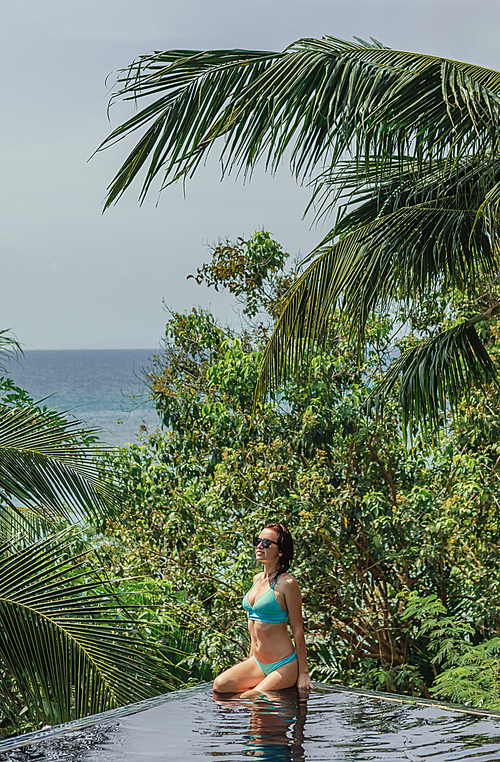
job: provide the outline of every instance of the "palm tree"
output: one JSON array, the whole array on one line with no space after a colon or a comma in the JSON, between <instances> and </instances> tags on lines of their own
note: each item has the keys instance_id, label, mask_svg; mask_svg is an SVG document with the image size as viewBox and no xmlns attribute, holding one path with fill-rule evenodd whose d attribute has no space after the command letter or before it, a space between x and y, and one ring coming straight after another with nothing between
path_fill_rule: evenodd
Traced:
<instances>
[{"instance_id":1,"label":"palm tree","mask_svg":"<svg viewBox=\"0 0 500 762\"><path fill-rule=\"evenodd\" d=\"M143 628L135 621L112 583L106 579L105 572L89 565L85 558L88 553L75 551L75 541L66 531L29 542L13 539L0 544L0 678L2 727L7 727L9 733L23 726L26 720L35 728L47 723L52 725L93 714L172 690L178 680L164 649L156 648L141 632Z\"/></svg>"},{"instance_id":2,"label":"palm tree","mask_svg":"<svg viewBox=\"0 0 500 762\"><path fill-rule=\"evenodd\" d=\"M500 313L500 299L494 291L499 271L497 235L500 197L500 72L439 57L388 49L378 42L347 42L332 37L299 40L281 52L235 50L159 52L140 57L118 75L118 87L112 98L147 102L145 106L110 134L98 151L139 130L141 135L109 187L106 207L116 202L142 170L144 174L140 197L142 203L157 176L165 185L191 176L217 141L221 144L220 158L225 174L234 168L249 174L261 158L272 173L285 157L298 181L311 181L311 203L319 217L338 211L335 224L307 259L307 267L287 295L264 358L257 394L279 385L285 376L295 373L305 353L324 342L332 311L336 307L361 350L365 343L367 318L374 310L388 308L403 316L430 293L446 294L458 290L469 303L465 313L444 331L417 343L397 358L371 396L378 405L399 379L404 425L439 424L449 404L454 407L467 389L496 382L496 368L475 326L488 324Z\"/></svg>"},{"instance_id":3,"label":"palm tree","mask_svg":"<svg viewBox=\"0 0 500 762\"><path fill-rule=\"evenodd\" d=\"M0 725L9 732L24 726L28 719L31 726L65 721L152 696L171 688L174 681L172 665L163 652L143 636L142 630L104 572L88 561L96 555L83 540L75 523L79 518L92 521L101 520L114 511L114 495L99 477L100 460L93 430L86 429L77 421L67 421L57 414L23 402L0 404ZM4 355L20 348L2 331L0 353ZM69 527L61 532L56 530L62 520Z\"/></svg>"}]
</instances>

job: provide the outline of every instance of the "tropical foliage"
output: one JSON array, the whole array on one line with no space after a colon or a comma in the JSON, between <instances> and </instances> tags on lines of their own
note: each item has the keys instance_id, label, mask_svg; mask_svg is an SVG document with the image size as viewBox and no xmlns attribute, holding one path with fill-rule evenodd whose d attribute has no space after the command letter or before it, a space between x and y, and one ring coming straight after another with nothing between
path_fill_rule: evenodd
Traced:
<instances>
[{"instance_id":1,"label":"tropical foliage","mask_svg":"<svg viewBox=\"0 0 500 762\"><path fill-rule=\"evenodd\" d=\"M23 545L12 541L0 546L0 614L1 628L0 645L2 701L1 708L5 724L12 729L18 727L20 718L28 719L31 725L55 724L156 695L172 687L172 674L164 655L154 649L138 628L113 586L99 570L88 568L84 553L75 554L75 543L62 533Z\"/></svg>"},{"instance_id":2,"label":"tropical foliage","mask_svg":"<svg viewBox=\"0 0 500 762\"><path fill-rule=\"evenodd\" d=\"M118 592L104 570L99 568L93 543L86 540L83 531L86 524L97 527L117 509L116 495L100 476L96 432L37 405L7 377L0 381L0 596L0 727L7 733L81 717L170 689L180 678L157 638L148 638L148 631L132 614L134 606ZM1 351L11 352L13 346L4 332Z\"/></svg>"},{"instance_id":3,"label":"tropical foliage","mask_svg":"<svg viewBox=\"0 0 500 762\"><path fill-rule=\"evenodd\" d=\"M210 313L197 309L184 313L172 313L167 323L163 353L156 355L145 375L164 427L137 444L110 454L110 469L116 476L124 510L111 522L101 552L116 577L141 573L168 586L178 597L165 601L165 613L185 629L193 649L183 664L210 676L243 657L249 646L241 600L254 572L250 539L264 520L280 518L291 525L297 549L294 570L303 591L309 652L315 679L426 696L432 695L493 705L495 638L500 623L498 483L500 417L496 389L462 396L447 430L423 451L418 437L409 451L405 449L397 394L388 397L383 415L369 420L365 413L367 398L392 359L394 326L392 315L372 316L367 323L368 353L362 364L338 313L332 315L333 325L322 352L305 354L294 381L289 381L276 398L261 402L252 415L252 397L266 336L262 329L262 312L239 333L220 326ZM422 302L412 317L416 339L451 319L448 300ZM225 241L199 276L242 266L233 244ZM489 667L474 696L460 687L456 671L468 657L476 670ZM273 305L271 281L280 289L281 278L294 277L270 268L257 293L250 281L252 303ZM481 337L498 363L495 328ZM445 631L448 651L435 651ZM461 310L461 295L454 295L454 309ZM232 273L241 300L241 281ZM268 235L257 239L271 245Z\"/></svg>"},{"instance_id":4,"label":"tropical foliage","mask_svg":"<svg viewBox=\"0 0 500 762\"><path fill-rule=\"evenodd\" d=\"M474 628L469 624L449 616L441 600L435 594L423 598L414 592L409 592L403 617L418 622L417 634L429 636L429 649L434 655L431 661L442 668L435 681L433 695L466 705L496 710L500 709L500 640L497 636L474 645L467 638L474 634Z\"/></svg>"},{"instance_id":5,"label":"tropical foliage","mask_svg":"<svg viewBox=\"0 0 500 762\"><path fill-rule=\"evenodd\" d=\"M374 309L394 311L394 328L408 332L412 324L406 319L428 298L446 298L457 289L466 297L462 312L443 322L432 336L408 347L369 400L380 407L398 379L403 426L414 432L428 423L434 431L443 421L449 404L456 411L463 391L497 382L496 365L488 353L480 333L500 312L500 298L497 292L498 246L500 72L435 56L391 50L379 43L352 42L327 37L300 40L281 52L236 50L204 51L174 50L143 55L120 73L113 100L122 99L146 103L102 143L101 150L138 131L141 135L109 187L106 207L115 202L142 172L141 202L157 178L164 185L191 176L218 140L221 145L220 157L225 174L235 168L247 175L261 158L272 172L286 157L296 178L311 181L311 204L320 218L337 210L337 221L310 256L310 264L287 294L276 327L263 357L257 395L295 374L311 347L325 347L331 327L338 324L361 351L369 340L368 323Z\"/></svg>"},{"instance_id":6,"label":"tropical foliage","mask_svg":"<svg viewBox=\"0 0 500 762\"><path fill-rule=\"evenodd\" d=\"M372 313L366 324L367 352L361 362L339 310L333 313L322 351L303 352L292 380L253 411L253 393L269 330L283 306L279 295L302 276L300 271L283 269L287 253L262 230L247 240L221 242L194 278L234 292L245 316L245 328L237 332L221 326L211 313L198 309L169 315L163 347L144 374L163 426L138 444L95 455L95 434L36 404L7 378L2 381L0 468L3 506L0 512L0 671L2 726L4 733L81 716L213 676L248 653L248 634L240 600L254 573L249 540L264 520L279 518L290 524L297 544L294 570L304 595L308 648L314 679L451 700L491 708L498 708L498 630L500 625L499 526L499 404L497 387L461 395L445 430L423 449L418 433L408 450L402 436L402 414L395 390L388 392L385 407L378 417L366 416L367 402L392 361L393 351L436 336L468 307L459 290L422 300L410 313L412 334L395 336L394 314ZM494 364L498 365L498 329L493 323L479 334Z\"/></svg>"}]
</instances>

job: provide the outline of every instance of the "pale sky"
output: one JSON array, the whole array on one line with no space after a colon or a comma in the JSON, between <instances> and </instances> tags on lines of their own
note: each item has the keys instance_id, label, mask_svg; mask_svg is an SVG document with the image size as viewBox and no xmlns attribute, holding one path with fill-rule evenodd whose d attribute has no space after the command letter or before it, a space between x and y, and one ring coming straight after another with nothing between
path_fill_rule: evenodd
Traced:
<instances>
[{"instance_id":1,"label":"pale sky","mask_svg":"<svg viewBox=\"0 0 500 762\"><path fill-rule=\"evenodd\" d=\"M0 259L3 276L0 328L12 328L26 348L154 348L163 331L166 317L161 302L178 311L195 305L210 306L223 320L236 321L229 298L198 286L187 278L208 256L204 243L251 234L260 227L271 231L290 253L306 255L322 235L301 218L309 197L308 189L296 186L285 165L274 178L257 171L249 186L231 177L219 183L220 171L214 160L188 184L186 198L180 185L165 190L159 200L153 192L142 208L136 203L140 185L131 188L114 208L101 215L106 188L120 164L125 147L117 147L86 161L108 133L106 75L152 49L185 48L193 49L236 48L280 50L301 37L321 37L324 33L345 39L374 37L390 47L442 55L500 69L500 2L494 0L224 0L114 0L21 0L3 5L1 26L2 86L0 221ZM119 106L111 114L114 127L133 109Z\"/></svg>"}]
</instances>

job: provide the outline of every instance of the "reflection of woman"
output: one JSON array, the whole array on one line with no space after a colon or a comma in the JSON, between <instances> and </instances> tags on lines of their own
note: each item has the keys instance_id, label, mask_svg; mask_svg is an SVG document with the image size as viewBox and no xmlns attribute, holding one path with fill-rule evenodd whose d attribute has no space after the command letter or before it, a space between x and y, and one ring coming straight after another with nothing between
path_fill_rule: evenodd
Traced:
<instances>
[{"instance_id":1,"label":"reflection of woman","mask_svg":"<svg viewBox=\"0 0 500 762\"><path fill-rule=\"evenodd\" d=\"M263 762L298 762L304 760L304 727L307 715L307 698L298 698L297 691L293 688L277 692L269 692L249 702L233 698L214 697L218 704L228 709L233 709L241 707L249 708L251 713L251 722L247 733L243 734L244 744L242 756L259 759ZM225 732L217 728L216 732L221 735Z\"/></svg>"},{"instance_id":2,"label":"reflection of woman","mask_svg":"<svg viewBox=\"0 0 500 762\"><path fill-rule=\"evenodd\" d=\"M300 692L311 690L311 683L308 672L302 617L301 595L297 582L287 571L293 556L293 541L287 528L281 524L267 524L254 541L256 558L264 564L264 572L254 576L253 585L243 599L243 606L248 612L251 646L250 657L219 675L214 682L214 691L220 692L242 693L242 698L250 698L264 691L280 690L296 685ZM287 628L288 617L295 645L295 650Z\"/></svg>"},{"instance_id":3,"label":"reflection of woman","mask_svg":"<svg viewBox=\"0 0 500 762\"><path fill-rule=\"evenodd\" d=\"M294 762L305 758L303 745L304 737L304 729L307 713L307 701L298 699L297 694L293 690L294 695L288 695L285 691L278 694L266 694L266 699L257 699L252 702L251 713L252 718L249 732L246 737L245 756L258 758L262 762Z\"/></svg>"}]
</instances>

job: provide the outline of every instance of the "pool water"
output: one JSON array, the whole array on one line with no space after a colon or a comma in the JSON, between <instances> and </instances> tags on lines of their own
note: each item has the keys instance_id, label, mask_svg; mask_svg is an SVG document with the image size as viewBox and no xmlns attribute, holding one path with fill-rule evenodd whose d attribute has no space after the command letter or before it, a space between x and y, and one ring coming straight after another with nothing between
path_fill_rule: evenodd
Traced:
<instances>
[{"instance_id":1,"label":"pool water","mask_svg":"<svg viewBox=\"0 0 500 762\"><path fill-rule=\"evenodd\" d=\"M457 712L447 708L391 701L317 686L307 701L299 700L294 689L269 695L256 700L235 700L214 701L211 690L205 686L201 691L166 697L164 702L143 711L123 717L115 717L83 729L63 734L55 728L37 743L4 752L2 762L161 762L210 759L215 762L233 762L253 759L272 762L294 762L300 760L350 760L358 762L396 762L424 760L431 762L458 762L465 759L486 762L500 759L500 717L480 716ZM0 742L1 752L7 742Z\"/></svg>"}]
</instances>

